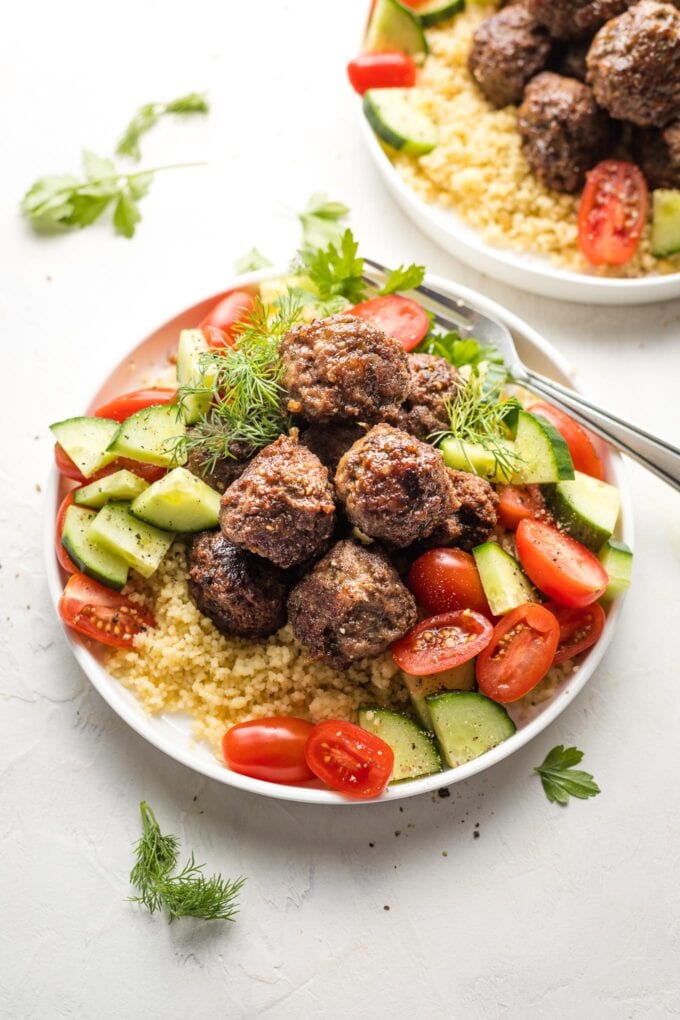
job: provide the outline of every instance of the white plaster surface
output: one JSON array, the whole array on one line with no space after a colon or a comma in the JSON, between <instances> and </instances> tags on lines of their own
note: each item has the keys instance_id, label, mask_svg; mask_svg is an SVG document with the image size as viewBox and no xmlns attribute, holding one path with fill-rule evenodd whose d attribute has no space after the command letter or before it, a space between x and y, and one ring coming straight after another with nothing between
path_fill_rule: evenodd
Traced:
<instances>
[{"instance_id":1,"label":"white plaster surface","mask_svg":"<svg viewBox=\"0 0 680 1020\"><path fill-rule=\"evenodd\" d=\"M294 213L316 189L347 200L366 251L393 263L414 259L487 293L528 319L577 366L581 384L595 397L677 442L679 434L680 302L632 310L592 310L528 296L473 273L422 239L383 191L360 145L343 66L354 50L364 14L364 0L337 5L323 0L260 0L259 4L122 0L109 7L73 0L57 4L33 1L5 9L0 37L2 163L0 197L0 347L2 363L0 544L0 1015L4 1018L270 1017L589 1018L596 1020L676 1016L680 1013L680 841L679 498L641 470L631 468L637 530L635 579L617 639L587 689L551 729L503 765L438 797L355 810L312 809L248 796L198 777L142 742L95 695L69 653L45 589L40 539L43 483L52 457L46 425L79 409L110 365L167 316L220 287L240 254L255 243L273 259L286 258L298 239ZM37 175L76 169L81 146L107 153L136 105L201 87L210 90L211 116L161 125L144 143L146 165L206 158L209 167L159 176L143 206L143 221L133 242L115 237L105 224L73 235L38 240L17 215L18 199ZM137 802L148 798L166 830L178 832L214 869L249 876L237 924L212 926L145 916L126 901L131 844L138 834ZM578 743L603 790L601 797L562 810L547 802L530 770L556 742Z\"/></svg>"}]
</instances>

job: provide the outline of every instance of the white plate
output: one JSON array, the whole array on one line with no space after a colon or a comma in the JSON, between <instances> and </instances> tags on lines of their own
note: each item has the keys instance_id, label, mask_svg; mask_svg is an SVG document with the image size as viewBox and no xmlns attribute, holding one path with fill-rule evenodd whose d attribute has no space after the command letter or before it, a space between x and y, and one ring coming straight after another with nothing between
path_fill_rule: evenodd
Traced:
<instances>
[{"instance_id":1,"label":"white plate","mask_svg":"<svg viewBox=\"0 0 680 1020\"><path fill-rule=\"evenodd\" d=\"M65 627L65 633L78 662L96 689L120 717L149 742L168 755L198 772L230 786L280 799L317 804L346 805L351 802L326 789L275 785L235 774L217 761L208 747L192 740L189 719L168 714L150 717L135 697L107 672L91 648ZM553 722L581 690L599 663L614 633L621 606L619 599L609 613L602 636L577 669L553 696L539 707L534 718L519 727L515 735L491 751L459 768L421 779L390 787L380 799L392 801L435 790L470 777L498 763L516 751ZM167 367L167 355L175 350L179 330L197 324L221 295L214 295L168 321L123 359L113 370L93 398L90 409L120 393L141 385L160 368ZM569 382L567 366L557 351L521 320L475 291L449 283L435 276L429 276L427 282L506 324L513 332L521 357L533 368L560 381ZM56 559L54 542L55 518L62 494L59 476L53 468L48 483L44 540L48 585L56 609L65 580ZM608 476L619 488L622 498L621 537L632 547L632 515L627 481L621 458L611 453L608 460ZM285 269L267 269L235 280L228 289L247 286L269 277L285 274Z\"/></svg>"},{"instance_id":2,"label":"white plate","mask_svg":"<svg viewBox=\"0 0 680 1020\"><path fill-rule=\"evenodd\" d=\"M420 229L438 244L461 261L492 277L517 288L544 296L585 304L630 305L660 302L680 297L680 273L629 279L604 278L557 268L545 258L492 246L484 241L480 234L462 220L455 212L424 201L403 180L391 162L364 116L359 103L360 129L369 152L383 179L401 207Z\"/></svg>"}]
</instances>

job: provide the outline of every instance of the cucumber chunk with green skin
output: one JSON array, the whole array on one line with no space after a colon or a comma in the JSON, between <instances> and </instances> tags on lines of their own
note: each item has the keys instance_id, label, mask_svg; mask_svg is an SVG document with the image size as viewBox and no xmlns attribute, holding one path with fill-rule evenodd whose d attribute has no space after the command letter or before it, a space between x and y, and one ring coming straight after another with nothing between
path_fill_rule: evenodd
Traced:
<instances>
[{"instance_id":1,"label":"cucumber chunk with green skin","mask_svg":"<svg viewBox=\"0 0 680 1020\"><path fill-rule=\"evenodd\" d=\"M387 709L375 708L361 710L359 714L359 725L384 740L394 752L394 766L390 783L398 783L433 774L441 771L441 759L434 741L428 733L405 715Z\"/></svg>"},{"instance_id":2,"label":"cucumber chunk with green skin","mask_svg":"<svg viewBox=\"0 0 680 1020\"><path fill-rule=\"evenodd\" d=\"M432 151L438 143L439 135L437 127L429 117L417 109L414 104L415 89L389 88L367 90L364 95L363 104L364 114L375 132L383 142L395 149L411 155L424 155Z\"/></svg>"},{"instance_id":3,"label":"cucumber chunk with green skin","mask_svg":"<svg viewBox=\"0 0 680 1020\"><path fill-rule=\"evenodd\" d=\"M108 448L113 457L123 457L154 465L166 467L177 464L183 464L186 460L186 453L177 444L186 434L186 427L181 410L177 404L152 405L137 412L124 421L118 428Z\"/></svg>"},{"instance_id":4,"label":"cucumber chunk with green skin","mask_svg":"<svg viewBox=\"0 0 680 1020\"><path fill-rule=\"evenodd\" d=\"M97 514L90 526L88 535L91 539L118 556L144 577L149 578L157 569L172 543L174 536L141 521L130 514L128 502L112 503L105 505Z\"/></svg>"},{"instance_id":5,"label":"cucumber chunk with green skin","mask_svg":"<svg viewBox=\"0 0 680 1020\"><path fill-rule=\"evenodd\" d=\"M397 50L410 54L416 62L421 63L428 52L428 44L419 17L411 10L395 0L377 0L371 16L364 42L364 52L375 52Z\"/></svg>"},{"instance_id":6,"label":"cucumber chunk with green skin","mask_svg":"<svg viewBox=\"0 0 680 1020\"><path fill-rule=\"evenodd\" d=\"M123 469L89 484L74 491L73 496L76 505L97 509L101 508L104 504L110 501L119 501L132 500L146 489L150 484L127 469Z\"/></svg>"},{"instance_id":7,"label":"cucumber chunk with green skin","mask_svg":"<svg viewBox=\"0 0 680 1020\"><path fill-rule=\"evenodd\" d=\"M607 604L622 595L628 588L631 582L633 563L633 552L625 543L610 538L599 552L599 558L609 577L609 582L601 601Z\"/></svg>"},{"instance_id":8,"label":"cucumber chunk with green skin","mask_svg":"<svg viewBox=\"0 0 680 1020\"><path fill-rule=\"evenodd\" d=\"M657 257L662 257L674 254L680 251L680 190L668 189L658 189L653 192L652 252Z\"/></svg>"},{"instance_id":9,"label":"cucumber chunk with green skin","mask_svg":"<svg viewBox=\"0 0 680 1020\"><path fill-rule=\"evenodd\" d=\"M187 425L193 424L210 410L213 392L211 383L214 379L214 372L208 367L207 369L201 365L201 357L210 350L201 329L184 329L180 333L177 355L176 371L178 386L198 391L182 393L181 404L184 420Z\"/></svg>"},{"instance_id":10,"label":"cucumber chunk with green skin","mask_svg":"<svg viewBox=\"0 0 680 1020\"><path fill-rule=\"evenodd\" d=\"M220 494L183 467L178 467L151 485L131 503L130 512L133 516L149 524L167 531L186 533L196 532L217 527L220 504Z\"/></svg>"},{"instance_id":11,"label":"cucumber chunk with green skin","mask_svg":"<svg viewBox=\"0 0 680 1020\"><path fill-rule=\"evenodd\" d=\"M412 706L420 722L425 729L432 730L432 721L426 700L428 696L450 690L473 691L476 685L474 658L453 668L434 675L417 677L410 674L403 674Z\"/></svg>"},{"instance_id":12,"label":"cucumber chunk with green skin","mask_svg":"<svg viewBox=\"0 0 680 1020\"><path fill-rule=\"evenodd\" d=\"M619 492L614 486L577 471L574 480L561 482L544 490L546 501L555 519L570 535L596 553L613 534L620 511L621 501Z\"/></svg>"},{"instance_id":13,"label":"cucumber chunk with green skin","mask_svg":"<svg viewBox=\"0 0 680 1020\"><path fill-rule=\"evenodd\" d=\"M491 613L495 616L503 615L520 605L539 600L535 589L516 560L497 543L488 542L476 547L472 551Z\"/></svg>"},{"instance_id":14,"label":"cucumber chunk with green skin","mask_svg":"<svg viewBox=\"0 0 680 1020\"><path fill-rule=\"evenodd\" d=\"M427 0L427 2L419 5L416 12L422 26L426 28L431 27L451 18L465 9L465 0Z\"/></svg>"},{"instance_id":15,"label":"cucumber chunk with green skin","mask_svg":"<svg viewBox=\"0 0 680 1020\"><path fill-rule=\"evenodd\" d=\"M503 707L490 699L478 693L466 692L449 692L428 697L426 701L432 718L434 731L445 761L449 767L455 768L478 757L510 737L516 732L516 727Z\"/></svg>"},{"instance_id":16,"label":"cucumber chunk with green skin","mask_svg":"<svg viewBox=\"0 0 680 1020\"><path fill-rule=\"evenodd\" d=\"M110 451L110 444L119 428L119 424L111 419L92 417L75 417L51 425L50 429L56 441L79 469L84 477L88 478L116 459L117 453Z\"/></svg>"},{"instance_id":17,"label":"cucumber chunk with green skin","mask_svg":"<svg viewBox=\"0 0 680 1020\"><path fill-rule=\"evenodd\" d=\"M491 482L509 482L511 473L504 471L492 453L480 445L463 441L453 436L448 436L439 444L447 467L473 473ZM507 446L509 457L512 458L513 444L508 441Z\"/></svg>"},{"instance_id":18,"label":"cucumber chunk with green skin","mask_svg":"<svg viewBox=\"0 0 680 1020\"><path fill-rule=\"evenodd\" d=\"M80 571L97 581L119 591L126 585L128 574L128 564L119 556L107 550L89 534L90 527L96 516L96 512L73 505L68 508L65 516L61 542L68 554Z\"/></svg>"},{"instance_id":19,"label":"cucumber chunk with green skin","mask_svg":"<svg viewBox=\"0 0 680 1020\"><path fill-rule=\"evenodd\" d=\"M520 409L516 417L515 451L519 460L519 465L512 477L513 484L541 484L573 479L575 475L572 459L566 442L559 432L546 420Z\"/></svg>"}]
</instances>

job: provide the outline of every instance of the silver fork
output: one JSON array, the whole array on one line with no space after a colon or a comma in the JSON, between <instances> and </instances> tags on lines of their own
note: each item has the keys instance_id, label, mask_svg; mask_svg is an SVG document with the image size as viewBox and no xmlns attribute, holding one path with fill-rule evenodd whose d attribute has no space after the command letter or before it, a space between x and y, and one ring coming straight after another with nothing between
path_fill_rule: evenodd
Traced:
<instances>
[{"instance_id":1,"label":"silver fork","mask_svg":"<svg viewBox=\"0 0 680 1020\"><path fill-rule=\"evenodd\" d=\"M531 370L520 359L511 334L507 327L470 307L461 300L450 297L426 285L414 288L425 300L422 304L433 314L438 325L448 330L454 330L464 337L473 337L483 344L496 347L502 355L512 381L539 394L569 413L581 423L675 488L680 490L680 449L605 410L574 391ZM378 262L365 258L363 263L382 275L389 271ZM379 287L381 283L365 273L364 279L372 286Z\"/></svg>"}]
</instances>

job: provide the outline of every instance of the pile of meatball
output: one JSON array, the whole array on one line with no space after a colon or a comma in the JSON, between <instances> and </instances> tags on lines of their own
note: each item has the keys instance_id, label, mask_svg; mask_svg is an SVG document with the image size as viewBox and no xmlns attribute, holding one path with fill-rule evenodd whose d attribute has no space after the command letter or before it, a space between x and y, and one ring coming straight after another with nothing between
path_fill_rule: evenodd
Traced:
<instances>
[{"instance_id":1,"label":"pile of meatball","mask_svg":"<svg viewBox=\"0 0 680 1020\"><path fill-rule=\"evenodd\" d=\"M223 634L255 638L273 634L289 620L295 636L312 658L342 671L358 660L379 655L417 623L416 602L401 578L415 558L430 547L454 545L468 550L489 537L497 524L497 497L492 485L475 475L447 469L440 452L424 440L434 432L448 428L448 406L456 399L461 377L443 357L405 353L401 343L365 321L346 314L295 326L284 337L280 348L286 404L298 426L250 458L234 455L209 468L193 453L188 468L222 490L219 530L200 533L193 540L188 551L189 591L195 604Z\"/></svg>"},{"instance_id":2,"label":"pile of meatball","mask_svg":"<svg viewBox=\"0 0 680 1020\"><path fill-rule=\"evenodd\" d=\"M527 160L542 183L554 190L573 194L583 186L587 171L603 158L611 156L620 142L629 148L651 187L680 187L680 12L680 1L626 0L516 0L485 20L476 31L469 57L469 69L486 98L497 107L518 103L518 126Z\"/></svg>"}]
</instances>

